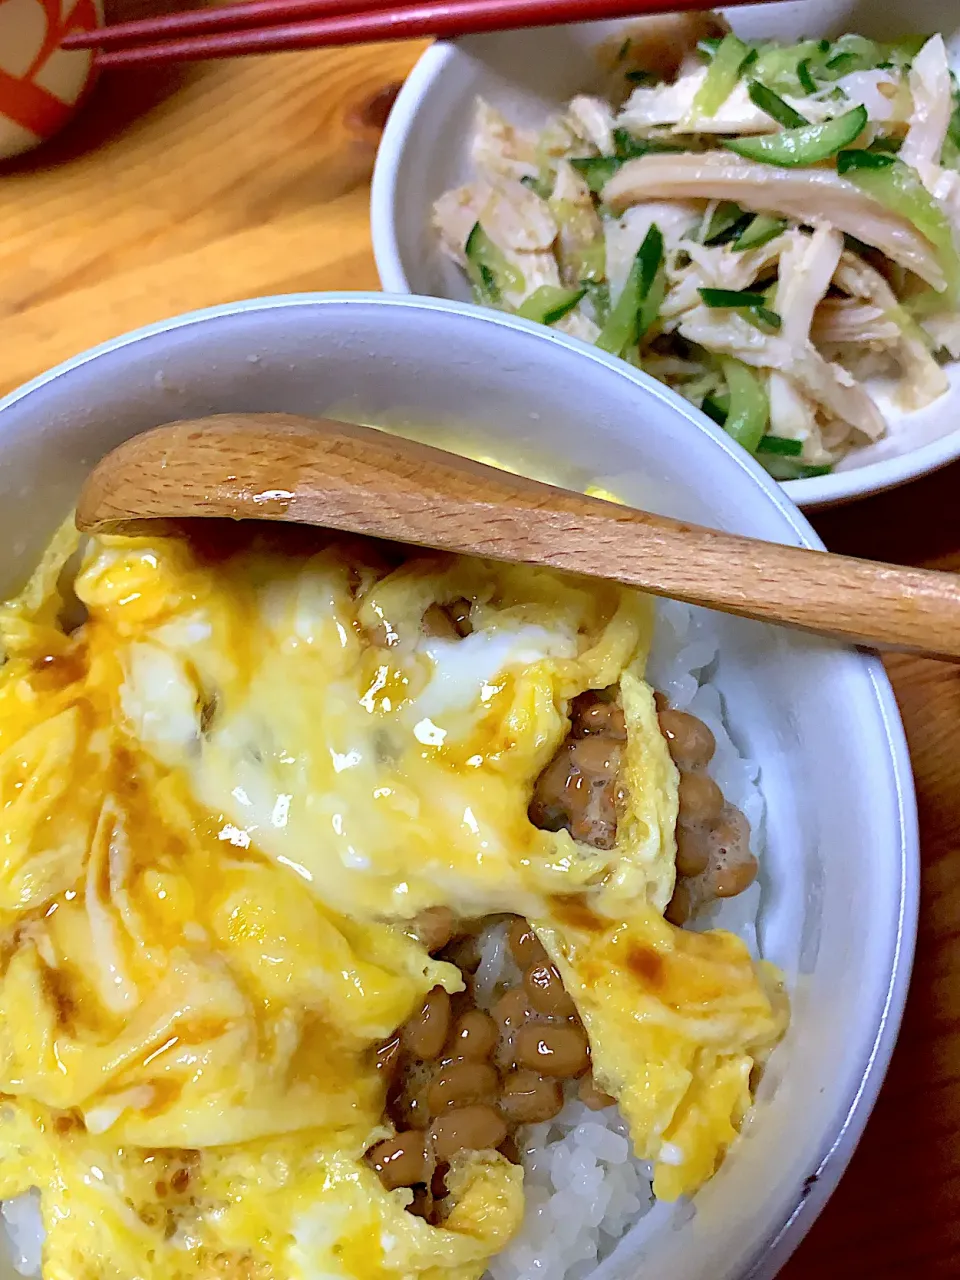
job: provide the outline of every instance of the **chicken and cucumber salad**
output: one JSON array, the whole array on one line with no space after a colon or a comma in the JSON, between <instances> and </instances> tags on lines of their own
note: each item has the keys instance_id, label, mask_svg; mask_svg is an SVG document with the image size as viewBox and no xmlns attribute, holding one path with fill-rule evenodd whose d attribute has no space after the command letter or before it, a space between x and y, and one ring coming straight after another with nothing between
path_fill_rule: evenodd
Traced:
<instances>
[{"instance_id":1,"label":"chicken and cucumber salad","mask_svg":"<svg viewBox=\"0 0 960 1280\"><path fill-rule=\"evenodd\" d=\"M881 438L888 429L882 402L908 413L932 403L949 389L945 366L960 355L960 91L942 35L914 36L883 44L852 33L835 40L746 43L711 14L675 19L671 40L644 39L641 26L615 50L604 95L575 97L539 130L520 127L483 100L477 103L470 181L437 199L433 217L443 250L462 266L478 302L554 327L638 365L701 407L782 481L826 474L848 453Z\"/></svg>"}]
</instances>

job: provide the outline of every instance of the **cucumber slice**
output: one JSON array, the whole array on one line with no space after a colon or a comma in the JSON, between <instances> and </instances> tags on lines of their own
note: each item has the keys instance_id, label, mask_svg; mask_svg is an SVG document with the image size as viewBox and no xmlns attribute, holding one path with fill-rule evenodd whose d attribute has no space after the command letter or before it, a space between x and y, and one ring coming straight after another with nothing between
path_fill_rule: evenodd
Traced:
<instances>
[{"instance_id":1,"label":"cucumber slice","mask_svg":"<svg viewBox=\"0 0 960 1280\"><path fill-rule=\"evenodd\" d=\"M613 131L613 137L616 157L620 160L624 160L641 157L650 150L650 144L640 139L635 138L626 129L618 128Z\"/></svg>"},{"instance_id":2,"label":"cucumber slice","mask_svg":"<svg viewBox=\"0 0 960 1280\"><path fill-rule=\"evenodd\" d=\"M794 458L767 454L758 456L758 459L773 478L781 482L810 478L831 474L833 470L832 464L812 465L800 463Z\"/></svg>"},{"instance_id":3,"label":"cucumber slice","mask_svg":"<svg viewBox=\"0 0 960 1280\"><path fill-rule=\"evenodd\" d=\"M884 154L855 152L861 159L855 166L846 170L845 176L866 194L907 220L934 246L946 280L946 290L938 296L938 304L945 299L954 307L960 305L960 258L950 222L939 204L927 191L915 170L899 160ZM872 161L865 167L861 157L871 155ZM876 166L876 161L885 161L880 168Z\"/></svg>"},{"instance_id":4,"label":"cucumber slice","mask_svg":"<svg viewBox=\"0 0 960 1280\"><path fill-rule=\"evenodd\" d=\"M549 199L551 192L551 184L542 177L535 177L531 175L524 175L520 180L522 184L539 196L540 198L545 200Z\"/></svg>"},{"instance_id":5,"label":"cucumber slice","mask_svg":"<svg viewBox=\"0 0 960 1280\"><path fill-rule=\"evenodd\" d=\"M830 158L851 145L863 132L868 122L868 114L865 107L859 106L845 114L820 124L811 124L773 134L724 140L724 146L747 159L782 167L798 167L814 165Z\"/></svg>"},{"instance_id":6,"label":"cucumber slice","mask_svg":"<svg viewBox=\"0 0 960 1280\"><path fill-rule=\"evenodd\" d=\"M538 288L521 304L516 313L520 317L545 325L550 325L560 319L575 307L586 293L586 287L574 288L566 288L546 285Z\"/></svg>"},{"instance_id":7,"label":"cucumber slice","mask_svg":"<svg viewBox=\"0 0 960 1280\"><path fill-rule=\"evenodd\" d=\"M467 264L467 275L471 282L476 301L482 305L495 307L500 305L504 291L523 292L524 284L522 273L512 266L477 221L473 227L467 239L464 250Z\"/></svg>"},{"instance_id":8,"label":"cucumber slice","mask_svg":"<svg viewBox=\"0 0 960 1280\"><path fill-rule=\"evenodd\" d=\"M848 176L852 171L864 170L878 170L888 168L894 163L895 156L889 152L865 150L843 150L837 154L837 171L840 176Z\"/></svg>"},{"instance_id":9,"label":"cucumber slice","mask_svg":"<svg viewBox=\"0 0 960 1280\"><path fill-rule=\"evenodd\" d=\"M736 359L726 358L721 361L721 366L729 391L729 409L724 425L726 432L750 453L754 453L765 433L769 416L769 403L767 393L762 381L755 371Z\"/></svg>"},{"instance_id":10,"label":"cucumber slice","mask_svg":"<svg viewBox=\"0 0 960 1280\"><path fill-rule=\"evenodd\" d=\"M609 318L610 310L610 301L609 286L606 281L587 280L586 285L587 295L593 309L595 323L603 328Z\"/></svg>"},{"instance_id":11,"label":"cucumber slice","mask_svg":"<svg viewBox=\"0 0 960 1280\"><path fill-rule=\"evenodd\" d=\"M664 251L662 234L654 223L650 228L634 260L625 286L596 341L597 347L613 355L621 355L636 344L656 317L656 311L652 311L655 302L657 311L662 300Z\"/></svg>"},{"instance_id":12,"label":"cucumber slice","mask_svg":"<svg viewBox=\"0 0 960 1280\"><path fill-rule=\"evenodd\" d=\"M570 255L570 264L579 280L587 283L605 280L606 272L606 247L604 239L600 239Z\"/></svg>"},{"instance_id":13,"label":"cucumber slice","mask_svg":"<svg viewBox=\"0 0 960 1280\"><path fill-rule=\"evenodd\" d=\"M784 231L788 225L786 220L778 218L765 214L759 214L754 217L749 224L733 242L733 250L738 251L744 251L761 247L774 239Z\"/></svg>"},{"instance_id":14,"label":"cucumber slice","mask_svg":"<svg viewBox=\"0 0 960 1280\"><path fill-rule=\"evenodd\" d=\"M895 155L898 154L902 147L904 139L889 135L878 135L869 146L867 150L872 153L887 153Z\"/></svg>"},{"instance_id":15,"label":"cucumber slice","mask_svg":"<svg viewBox=\"0 0 960 1280\"><path fill-rule=\"evenodd\" d=\"M894 66L903 69L909 66L926 41L925 36L911 36L895 42L877 42L853 33L841 37L829 47L817 70L820 78L827 81L835 81L853 72L872 70L882 67Z\"/></svg>"},{"instance_id":16,"label":"cucumber slice","mask_svg":"<svg viewBox=\"0 0 960 1280\"><path fill-rule=\"evenodd\" d=\"M744 64L751 55L756 56L756 51L729 32L717 47L703 83L697 92L690 109L688 120L693 123L700 119L712 118L730 95L738 82Z\"/></svg>"},{"instance_id":17,"label":"cucumber slice","mask_svg":"<svg viewBox=\"0 0 960 1280\"><path fill-rule=\"evenodd\" d=\"M640 341L652 327L660 312L665 296L667 288L665 265L661 247L661 254L651 283L640 303L638 313L637 340Z\"/></svg>"},{"instance_id":18,"label":"cucumber slice","mask_svg":"<svg viewBox=\"0 0 960 1280\"><path fill-rule=\"evenodd\" d=\"M746 213L734 202L722 201L715 209L708 223L702 225L698 234L701 243L708 245L721 244L733 239L744 229L752 216Z\"/></svg>"},{"instance_id":19,"label":"cucumber slice","mask_svg":"<svg viewBox=\"0 0 960 1280\"><path fill-rule=\"evenodd\" d=\"M766 453L794 457L802 455L803 444L800 440L772 435L764 435L757 446L757 453Z\"/></svg>"},{"instance_id":20,"label":"cucumber slice","mask_svg":"<svg viewBox=\"0 0 960 1280\"><path fill-rule=\"evenodd\" d=\"M753 65L752 73L755 78L778 93L788 93L798 97L800 89L805 93L816 92L816 86L812 89L807 89L803 82L801 68L806 64L807 75L811 61L822 59L823 51L820 42L812 39L795 44L783 46L775 43L761 43L757 60Z\"/></svg>"},{"instance_id":21,"label":"cucumber slice","mask_svg":"<svg viewBox=\"0 0 960 1280\"><path fill-rule=\"evenodd\" d=\"M701 406L702 411L718 425L723 427L729 412L729 395L721 396L708 396L703 399Z\"/></svg>"},{"instance_id":22,"label":"cucumber slice","mask_svg":"<svg viewBox=\"0 0 960 1280\"><path fill-rule=\"evenodd\" d=\"M592 192L599 195L606 184L616 173L622 165L624 161L615 156L576 157L570 160L570 164L583 178Z\"/></svg>"}]
</instances>

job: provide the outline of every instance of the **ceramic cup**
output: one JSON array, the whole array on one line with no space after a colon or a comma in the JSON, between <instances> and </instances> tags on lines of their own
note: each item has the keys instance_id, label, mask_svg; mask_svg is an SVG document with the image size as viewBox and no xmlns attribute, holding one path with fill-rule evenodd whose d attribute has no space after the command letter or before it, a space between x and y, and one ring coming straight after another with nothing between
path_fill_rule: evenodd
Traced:
<instances>
[{"instance_id":1,"label":"ceramic cup","mask_svg":"<svg viewBox=\"0 0 960 1280\"><path fill-rule=\"evenodd\" d=\"M63 50L58 46L67 34L94 29L102 23L102 0L0 0L0 159L18 155L51 137L72 117L85 96L93 77L93 53L87 50Z\"/></svg>"}]
</instances>

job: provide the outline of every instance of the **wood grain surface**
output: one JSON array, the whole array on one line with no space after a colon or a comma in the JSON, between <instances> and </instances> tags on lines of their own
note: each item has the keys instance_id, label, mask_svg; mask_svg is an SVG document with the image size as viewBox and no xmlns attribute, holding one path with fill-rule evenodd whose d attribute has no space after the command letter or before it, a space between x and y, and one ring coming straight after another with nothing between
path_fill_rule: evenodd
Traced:
<instances>
[{"instance_id":1,"label":"wood grain surface","mask_svg":"<svg viewBox=\"0 0 960 1280\"><path fill-rule=\"evenodd\" d=\"M254 295L297 290L377 287L367 223L368 184L383 106L420 51L416 46L379 46L193 66L177 77L136 72L106 75L82 117L47 148L0 170L0 299L4 320L0 356L0 391L8 390L67 356L132 327L198 306ZM910 740L918 791L923 845L923 897L918 957L903 1032L880 1100L849 1171L823 1215L782 1275L787 1280L954 1280L960 1275L960 670L933 661L896 656L888 661ZM831 549L908 564L960 569L960 465L903 490L814 518ZM147 6L125 5L122 16L140 16Z\"/></svg>"}]
</instances>

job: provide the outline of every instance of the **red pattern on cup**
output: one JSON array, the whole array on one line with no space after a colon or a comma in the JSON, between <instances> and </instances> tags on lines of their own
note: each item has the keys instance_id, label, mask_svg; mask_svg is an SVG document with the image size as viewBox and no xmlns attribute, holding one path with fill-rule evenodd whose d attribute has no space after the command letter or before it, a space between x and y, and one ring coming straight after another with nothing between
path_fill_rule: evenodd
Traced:
<instances>
[{"instance_id":1,"label":"red pattern on cup","mask_svg":"<svg viewBox=\"0 0 960 1280\"><path fill-rule=\"evenodd\" d=\"M62 38L74 32L93 30L99 23L99 14L96 0L43 0L0 0L0 20L4 17L3 8L16 6L23 11L23 20L19 27L14 14L13 26L15 43L22 27L25 43L36 26L37 8L42 12L43 35L25 72L15 74L2 66L4 59L0 50L0 155L4 154L3 118L34 136L37 141L45 140L58 131L72 115L93 81L91 54L58 54L59 67L51 67L51 61L58 52ZM14 145L11 150L23 149Z\"/></svg>"}]
</instances>

